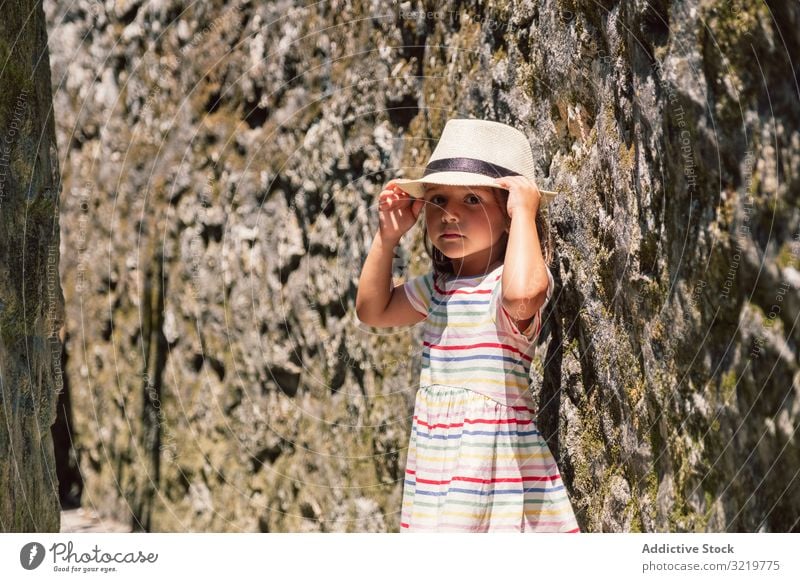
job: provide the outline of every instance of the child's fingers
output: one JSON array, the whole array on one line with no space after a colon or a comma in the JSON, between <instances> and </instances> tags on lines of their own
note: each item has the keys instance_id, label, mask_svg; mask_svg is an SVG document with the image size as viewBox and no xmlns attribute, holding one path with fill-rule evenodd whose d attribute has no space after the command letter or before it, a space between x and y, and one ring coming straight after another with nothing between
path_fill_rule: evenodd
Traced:
<instances>
[{"instance_id":1,"label":"child's fingers","mask_svg":"<svg viewBox=\"0 0 800 582\"><path fill-rule=\"evenodd\" d=\"M407 193L400 191L395 191L388 189L381 191L379 198L379 208L384 209L392 208L398 202L411 198Z\"/></svg>"},{"instance_id":2,"label":"child's fingers","mask_svg":"<svg viewBox=\"0 0 800 582\"><path fill-rule=\"evenodd\" d=\"M402 196L409 196L408 194L395 184L394 180L391 180L385 185L384 190L386 191L390 191L398 194Z\"/></svg>"},{"instance_id":3,"label":"child's fingers","mask_svg":"<svg viewBox=\"0 0 800 582\"><path fill-rule=\"evenodd\" d=\"M397 197L393 192L389 191L383 191L379 197L379 205L386 206L391 206L394 201Z\"/></svg>"},{"instance_id":4,"label":"child's fingers","mask_svg":"<svg viewBox=\"0 0 800 582\"><path fill-rule=\"evenodd\" d=\"M399 196L390 190L385 190L378 195L378 200L393 200L397 198Z\"/></svg>"},{"instance_id":5,"label":"child's fingers","mask_svg":"<svg viewBox=\"0 0 800 582\"><path fill-rule=\"evenodd\" d=\"M389 191L384 191L381 195L380 199L387 200L396 200L400 199L399 195L393 192Z\"/></svg>"}]
</instances>

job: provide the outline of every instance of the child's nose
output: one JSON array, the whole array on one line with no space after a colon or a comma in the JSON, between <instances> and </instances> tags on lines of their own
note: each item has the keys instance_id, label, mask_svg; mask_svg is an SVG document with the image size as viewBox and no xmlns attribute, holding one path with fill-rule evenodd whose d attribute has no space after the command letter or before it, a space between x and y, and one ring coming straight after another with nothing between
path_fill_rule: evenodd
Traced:
<instances>
[{"instance_id":1,"label":"child's nose","mask_svg":"<svg viewBox=\"0 0 800 582\"><path fill-rule=\"evenodd\" d=\"M458 222L460 218L458 212L455 208L452 208L448 210L443 210L442 217L442 221L446 223L453 222Z\"/></svg>"}]
</instances>

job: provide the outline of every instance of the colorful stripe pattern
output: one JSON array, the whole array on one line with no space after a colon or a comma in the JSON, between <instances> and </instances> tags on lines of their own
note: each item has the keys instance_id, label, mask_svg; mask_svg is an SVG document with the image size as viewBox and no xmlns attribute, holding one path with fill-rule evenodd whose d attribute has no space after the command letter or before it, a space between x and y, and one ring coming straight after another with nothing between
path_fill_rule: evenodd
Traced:
<instances>
[{"instance_id":1,"label":"colorful stripe pattern","mask_svg":"<svg viewBox=\"0 0 800 582\"><path fill-rule=\"evenodd\" d=\"M580 532L579 527L555 461L544 439L537 429L532 410L524 406L506 406L473 391L447 386L429 386L418 390L407 457L401 513L401 532Z\"/></svg>"},{"instance_id":2,"label":"colorful stripe pattern","mask_svg":"<svg viewBox=\"0 0 800 582\"><path fill-rule=\"evenodd\" d=\"M424 324L420 386L437 385L457 386L480 393L502 404L533 406L529 391L529 375L536 339L540 333L543 311L553 294L554 280L548 268L548 288L545 302L525 330L519 330L502 304L502 264L487 274L475 277L434 276L433 271L404 283L407 297L414 308L428 316Z\"/></svg>"},{"instance_id":3,"label":"colorful stripe pattern","mask_svg":"<svg viewBox=\"0 0 800 582\"><path fill-rule=\"evenodd\" d=\"M478 277L434 276L433 271L404 283L406 294L414 308L427 315L423 331L422 365L406 465L401 516L401 531L451 531L580 532L555 460L535 423L535 406L528 389L530 367L544 307L552 296L554 281L548 269L547 299L526 330L518 330L501 301L502 264L489 273Z\"/></svg>"}]
</instances>

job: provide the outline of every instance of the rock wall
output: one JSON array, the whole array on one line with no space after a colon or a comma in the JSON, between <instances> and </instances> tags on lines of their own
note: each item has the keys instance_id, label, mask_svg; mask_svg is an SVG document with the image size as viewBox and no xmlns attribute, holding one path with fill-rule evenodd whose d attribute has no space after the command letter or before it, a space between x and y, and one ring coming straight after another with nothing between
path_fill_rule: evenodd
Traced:
<instances>
[{"instance_id":1,"label":"rock wall","mask_svg":"<svg viewBox=\"0 0 800 582\"><path fill-rule=\"evenodd\" d=\"M548 212L556 238L556 299L551 303L531 384L541 409L539 423L558 459L583 531L800 531L798 313L800 270L800 113L793 64L800 43L798 6L781 2L518 2L380 3L332 1L305 7L297 2L53 1L48 7L59 145L64 159L63 282L68 299L68 377L74 417L72 432L84 482L82 504L151 531L397 531L407 441L419 362L419 329L375 330L358 327L353 308L359 270L377 223L373 198L390 177L419 175L448 117L484 117L515 124L531 136L543 187L564 191ZM396 264L397 280L427 268L418 228L407 236Z\"/></svg>"},{"instance_id":2,"label":"rock wall","mask_svg":"<svg viewBox=\"0 0 800 582\"><path fill-rule=\"evenodd\" d=\"M59 280L59 193L61 188L52 107L51 81L44 12L40 3L33 0L22 0L4 6L0 27L0 532L58 532L60 523L54 449L51 428L55 420L57 395L62 385L61 355L63 338L64 300Z\"/></svg>"}]
</instances>

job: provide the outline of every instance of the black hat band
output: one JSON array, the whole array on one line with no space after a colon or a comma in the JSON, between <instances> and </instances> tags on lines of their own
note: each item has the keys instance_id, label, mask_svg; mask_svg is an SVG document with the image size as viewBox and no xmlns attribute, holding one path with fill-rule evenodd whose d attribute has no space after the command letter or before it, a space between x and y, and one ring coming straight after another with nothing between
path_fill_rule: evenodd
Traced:
<instances>
[{"instance_id":1,"label":"black hat band","mask_svg":"<svg viewBox=\"0 0 800 582\"><path fill-rule=\"evenodd\" d=\"M507 176L518 176L523 175L518 172L508 169L496 164L477 159L464 157L458 157L456 158L445 158L429 162L424 172L423 177L436 172L456 171L474 173L496 178Z\"/></svg>"}]
</instances>

